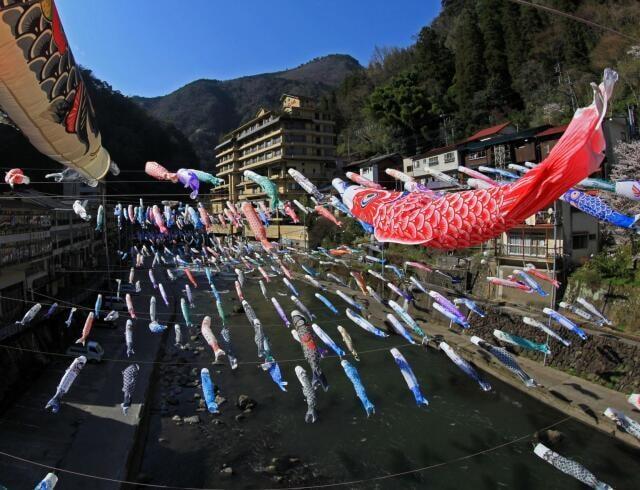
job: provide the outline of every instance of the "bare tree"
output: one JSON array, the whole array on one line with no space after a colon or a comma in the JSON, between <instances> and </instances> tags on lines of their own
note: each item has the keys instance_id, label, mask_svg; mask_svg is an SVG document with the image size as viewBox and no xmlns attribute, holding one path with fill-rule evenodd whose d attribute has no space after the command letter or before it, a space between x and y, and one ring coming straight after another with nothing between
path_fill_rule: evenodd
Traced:
<instances>
[{"instance_id":1,"label":"bare tree","mask_svg":"<svg viewBox=\"0 0 640 490\"><path fill-rule=\"evenodd\" d=\"M640 178L640 139L628 142L622 142L617 144L614 149L614 153L616 157L616 162L612 168L610 177L612 181L635 180ZM640 200L636 201L620 196L611 197L611 204L618 210L625 213L635 215L640 214ZM640 180L637 185L640 194Z\"/></svg>"},{"instance_id":2,"label":"bare tree","mask_svg":"<svg viewBox=\"0 0 640 490\"><path fill-rule=\"evenodd\" d=\"M634 141L618 143L614 148L614 153L616 158L616 162L612 168L610 177L612 181L635 180L640 177L640 140L634 140ZM616 243L619 245L626 243L630 243L631 247L633 269L636 269L640 256L637 249L637 243L635 232L625 230L615 227L607 227ZM631 215L640 215L640 200L636 201L616 194L608 194L607 201L618 211ZM637 188L640 197L640 181L638 181Z\"/></svg>"}]
</instances>

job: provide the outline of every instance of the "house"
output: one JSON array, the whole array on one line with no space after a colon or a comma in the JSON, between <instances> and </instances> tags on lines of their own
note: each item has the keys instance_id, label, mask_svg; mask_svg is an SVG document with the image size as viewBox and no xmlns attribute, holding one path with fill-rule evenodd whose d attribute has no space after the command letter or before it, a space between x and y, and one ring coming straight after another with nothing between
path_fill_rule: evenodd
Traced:
<instances>
[{"instance_id":1,"label":"house","mask_svg":"<svg viewBox=\"0 0 640 490\"><path fill-rule=\"evenodd\" d=\"M502 133L494 133L492 136L465 142L459 149L461 155L462 165L474 169L480 166L496 167L506 169L509 164L522 164L527 161L538 162L536 147L536 134L549 126L544 126L520 131L512 130Z\"/></svg>"},{"instance_id":2,"label":"house","mask_svg":"<svg viewBox=\"0 0 640 490\"><path fill-rule=\"evenodd\" d=\"M369 158L348 163L342 168L346 172L355 172L370 180L379 184L388 189L400 188L400 182L386 174L387 169L403 170L403 160L401 155L397 153L388 153L390 154L379 155Z\"/></svg>"},{"instance_id":3,"label":"house","mask_svg":"<svg viewBox=\"0 0 640 490\"><path fill-rule=\"evenodd\" d=\"M487 165L494 159L487 157L486 148L486 142L492 139L510 135L516 132L516 128L509 121L504 123L480 130L461 142L433 149L406 159L404 163L404 171L421 183L434 190L443 190L452 188L451 184L440 181L433 174L442 173L458 178L457 166L466 165L465 158L472 166Z\"/></svg>"},{"instance_id":4,"label":"house","mask_svg":"<svg viewBox=\"0 0 640 490\"><path fill-rule=\"evenodd\" d=\"M460 154L455 144L447 146L436 148L404 160L404 172L412 176L419 182L434 190L451 188L450 184L435 179L431 171L439 172L452 175L457 177L457 168L460 164Z\"/></svg>"}]
</instances>

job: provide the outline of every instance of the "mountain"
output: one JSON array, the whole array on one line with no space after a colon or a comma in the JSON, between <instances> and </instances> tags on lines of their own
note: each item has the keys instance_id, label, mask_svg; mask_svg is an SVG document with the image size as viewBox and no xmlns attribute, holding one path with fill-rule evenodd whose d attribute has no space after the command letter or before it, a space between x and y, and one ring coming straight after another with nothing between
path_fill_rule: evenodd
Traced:
<instances>
[{"instance_id":1,"label":"mountain","mask_svg":"<svg viewBox=\"0 0 640 490\"><path fill-rule=\"evenodd\" d=\"M260 107L274 108L278 106L280 97L284 93L317 97L327 94L340 85L346 77L363 69L356 59L347 55L333 54L312 60L295 68L277 72L261 74L223 81L203 79L195 81L167 95L153 98L137 97L131 98L149 113L158 119L175 125L190 141L199 157L201 166L209 167L213 162L213 148L218 143L220 136L253 117Z\"/></svg>"}]
</instances>

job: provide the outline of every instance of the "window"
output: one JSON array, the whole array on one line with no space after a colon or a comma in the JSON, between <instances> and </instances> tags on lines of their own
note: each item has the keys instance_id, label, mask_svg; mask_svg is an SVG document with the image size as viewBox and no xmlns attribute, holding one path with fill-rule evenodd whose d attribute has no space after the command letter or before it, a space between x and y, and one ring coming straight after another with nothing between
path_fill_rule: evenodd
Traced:
<instances>
[{"instance_id":1,"label":"window","mask_svg":"<svg viewBox=\"0 0 640 490\"><path fill-rule=\"evenodd\" d=\"M484 150L482 151L474 152L467 155L467 160L471 161L473 160L477 160L481 159L486 158L486 151Z\"/></svg>"},{"instance_id":2,"label":"window","mask_svg":"<svg viewBox=\"0 0 640 490\"><path fill-rule=\"evenodd\" d=\"M535 257L546 257L547 253L545 234L543 233L532 233L512 232L507 235L507 255L515 255Z\"/></svg>"},{"instance_id":3,"label":"window","mask_svg":"<svg viewBox=\"0 0 640 490\"><path fill-rule=\"evenodd\" d=\"M436 156L428 158L428 163L431 168L432 167L438 165L438 157Z\"/></svg>"},{"instance_id":4,"label":"window","mask_svg":"<svg viewBox=\"0 0 640 490\"><path fill-rule=\"evenodd\" d=\"M588 233L578 233L572 235L572 248L575 250L582 250L588 248L589 241L589 237Z\"/></svg>"},{"instance_id":5,"label":"window","mask_svg":"<svg viewBox=\"0 0 640 490\"><path fill-rule=\"evenodd\" d=\"M413 170L413 166L411 165L407 165L406 170L408 172L412 172Z\"/></svg>"},{"instance_id":6,"label":"window","mask_svg":"<svg viewBox=\"0 0 640 490\"><path fill-rule=\"evenodd\" d=\"M449 152L444 155L444 163L453 163L455 160L455 152Z\"/></svg>"}]
</instances>

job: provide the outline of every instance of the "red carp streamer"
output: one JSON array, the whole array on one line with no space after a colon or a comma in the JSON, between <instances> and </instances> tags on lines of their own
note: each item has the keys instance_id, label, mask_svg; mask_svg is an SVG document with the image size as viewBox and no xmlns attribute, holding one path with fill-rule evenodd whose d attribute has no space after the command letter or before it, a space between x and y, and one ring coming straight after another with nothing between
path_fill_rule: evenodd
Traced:
<instances>
[{"instance_id":1,"label":"red carp streamer","mask_svg":"<svg viewBox=\"0 0 640 490\"><path fill-rule=\"evenodd\" d=\"M598 87L594 85L594 101L592 105L579 109L562 137L545 160L514 183L502 186L447 194L437 199L432 199L419 192L405 193L351 186L344 191L343 199L355 217L373 226L376 240L408 244L418 244L440 249L458 249L476 245L496 237L540 210L546 208L570 188L599 169L604 157L605 140L601 125L617 76L613 70L605 70L604 82Z\"/></svg>"}]
</instances>

